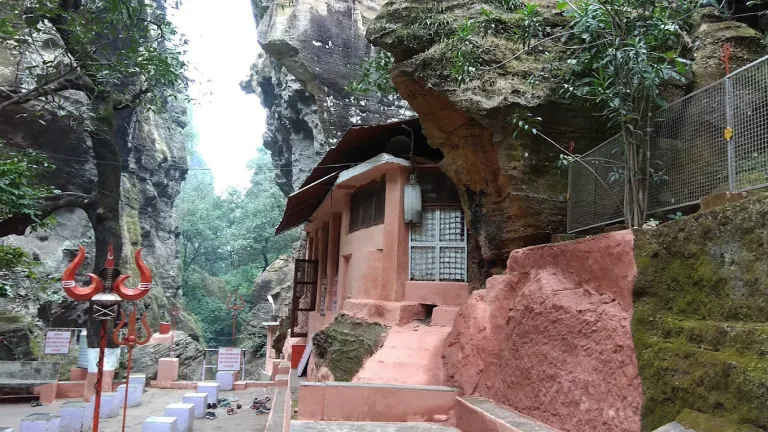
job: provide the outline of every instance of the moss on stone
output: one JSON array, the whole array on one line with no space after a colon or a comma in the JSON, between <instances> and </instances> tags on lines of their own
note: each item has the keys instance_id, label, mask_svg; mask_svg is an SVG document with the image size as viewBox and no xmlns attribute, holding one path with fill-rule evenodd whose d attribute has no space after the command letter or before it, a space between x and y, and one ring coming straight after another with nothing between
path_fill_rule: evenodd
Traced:
<instances>
[{"instance_id":1,"label":"moss on stone","mask_svg":"<svg viewBox=\"0 0 768 432\"><path fill-rule=\"evenodd\" d=\"M749 425L743 425L733 424L724 419L718 418L713 416L690 410L686 410L678 416L676 421L683 426L687 428L692 429L698 432L761 432L760 430Z\"/></svg>"},{"instance_id":2,"label":"moss on stone","mask_svg":"<svg viewBox=\"0 0 768 432\"><path fill-rule=\"evenodd\" d=\"M313 338L313 352L316 366L328 368L336 381L350 381L361 369L366 359L373 355L382 345L384 337L387 333L388 328L378 323L372 323L343 314L339 314L327 328L315 334Z\"/></svg>"},{"instance_id":3,"label":"moss on stone","mask_svg":"<svg viewBox=\"0 0 768 432\"><path fill-rule=\"evenodd\" d=\"M687 408L723 419L735 425L747 424L763 429L768 428L768 341L768 263L764 256L768 248L768 231L763 223L768 217L768 196L762 196L698 214L648 230L637 231L635 241L635 254L637 270L632 327L644 393L643 430L650 431L672 421ZM754 429L732 429L739 432Z\"/></svg>"}]
</instances>

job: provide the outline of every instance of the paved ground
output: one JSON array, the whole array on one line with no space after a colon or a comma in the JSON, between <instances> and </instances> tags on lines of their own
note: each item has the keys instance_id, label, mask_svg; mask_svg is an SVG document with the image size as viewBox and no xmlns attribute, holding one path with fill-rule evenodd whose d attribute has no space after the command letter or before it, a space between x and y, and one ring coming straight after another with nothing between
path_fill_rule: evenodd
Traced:
<instances>
[{"instance_id":1,"label":"paved ground","mask_svg":"<svg viewBox=\"0 0 768 432\"><path fill-rule=\"evenodd\" d=\"M220 408L215 411L219 417L215 420L195 419L194 424L194 431L207 432L226 430L233 432L264 432L267 420L267 415L257 415L248 408L254 397L263 397L267 395L263 388L240 391L221 392L220 397L229 397L235 393L243 404L243 409L238 411L237 415L227 416L226 409ZM126 423L126 431L141 431L141 424L145 418L155 415L162 415L166 406L171 403L181 402L183 395L191 390L169 390L150 389L143 395L141 407L129 408ZM34 408L26 404L0 404L0 426L11 426L18 432L21 419L31 413L51 413L58 414L59 405L67 400L60 400L53 404ZM118 417L109 419L102 419L100 425L100 432L117 432L121 431L122 415L122 409ZM273 389L269 388L269 396L273 397Z\"/></svg>"}]
</instances>

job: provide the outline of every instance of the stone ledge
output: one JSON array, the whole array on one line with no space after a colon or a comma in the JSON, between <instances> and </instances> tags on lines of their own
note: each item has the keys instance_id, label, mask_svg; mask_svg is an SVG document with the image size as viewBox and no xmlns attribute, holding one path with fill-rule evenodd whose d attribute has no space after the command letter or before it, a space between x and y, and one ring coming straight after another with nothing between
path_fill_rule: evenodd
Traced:
<instances>
[{"instance_id":1,"label":"stone ledge","mask_svg":"<svg viewBox=\"0 0 768 432\"><path fill-rule=\"evenodd\" d=\"M459 389L445 386L429 386L407 385L393 384L371 383L348 382L330 381L324 382L304 382L300 383L300 387L348 387L384 389L401 390L429 391L438 392L459 392Z\"/></svg>"},{"instance_id":2,"label":"stone ledge","mask_svg":"<svg viewBox=\"0 0 768 432\"><path fill-rule=\"evenodd\" d=\"M168 382L152 380L150 382L150 388L163 389L182 389L184 390L193 389L193 390L197 388L197 382L183 381L178 381Z\"/></svg>"},{"instance_id":3,"label":"stone ledge","mask_svg":"<svg viewBox=\"0 0 768 432\"><path fill-rule=\"evenodd\" d=\"M560 431L487 399L475 397L458 397L456 407L456 426L461 430L471 430L477 432L558 432Z\"/></svg>"}]
</instances>

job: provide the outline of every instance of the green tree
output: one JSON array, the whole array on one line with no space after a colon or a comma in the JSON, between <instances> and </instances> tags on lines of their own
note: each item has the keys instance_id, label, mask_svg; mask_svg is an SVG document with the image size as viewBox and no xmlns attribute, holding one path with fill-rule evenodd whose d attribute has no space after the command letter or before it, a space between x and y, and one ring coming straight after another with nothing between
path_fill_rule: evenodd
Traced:
<instances>
[{"instance_id":1,"label":"green tree","mask_svg":"<svg viewBox=\"0 0 768 432\"><path fill-rule=\"evenodd\" d=\"M65 48L53 58L47 58L19 73L33 78L0 88L0 112L19 106L28 107L34 113L39 107L52 105L83 125L90 136L96 165L98 190L89 195L70 192L60 199L40 200L40 218L64 206L78 206L87 213L95 232L96 252L95 263L103 263L110 242L114 242L116 260L122 255L122 239L120 227L121 163L118 137L122 119L129 118L136 109L163 110L169 97L175 97L186 84L185 65L180 56L180 45L173 27L166 17L163 3L146 0L104 0L95 2L76 0L7 0L0 5L0 37L13 38L21 53L42 52L51 47L42 45L51 37L58 37ZM26 227L15 214L0 221L0 234L22 234ZM89 98L85 107L74 107L63 103L62 92L73 90L82 91ZM22 219L31 224L35 219Z\"/></svg>"},{"instance_id":2,"label":"green tree","mask_svg":"<svg viewBox=\"0 0 768 432\"><path fill-rule=\"evenodd\" d=\"M662 85L672 79L684 83L689 61L681 57L682 50L686 47L684 39L688 29L686 20L697 5L695 1L661 0L622 0L607 2L582 0L575 3L564 2L559 6L573 17L569 38L576 47L567 62L569 66L562 86L567 95L585 100L600 108L604 117L620 132L624 145L622 167L616 174L625 183L624 216L628 227L641 227L646 219L649 184L654 178L650 157L650 147L653 130L652 113L665 104L660 94Z\"/></svg>"},{"instance_id":3,"label":"green tree","mask_svg":"<svg viewBox=\"0 0 768 432\"><path fill-rule=\"evenodd\" d=\"M48 216L45 206L47 201L55 194L54 190L43 183L43 176L53 168L49 163L45 155L35 151L10 149L4 146L0 139L0 220L6 220L11 219L18 226L25 228L30 225L39 225L43 222L42 218Z\"/></svg>"}]
</instances>

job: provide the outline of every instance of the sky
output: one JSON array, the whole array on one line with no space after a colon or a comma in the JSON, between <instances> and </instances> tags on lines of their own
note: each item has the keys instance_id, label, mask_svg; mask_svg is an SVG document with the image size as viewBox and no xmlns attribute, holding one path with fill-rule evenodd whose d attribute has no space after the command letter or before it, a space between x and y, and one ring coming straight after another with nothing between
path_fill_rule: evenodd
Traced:
<instances>
[{"instance_id":1,"label":"sky","mask_svg":"<svg viewBox=\"0 0 768 432\"><path fill-rule=\"evenodd\" d=\"M256 156L258 148L262 146L262 136L265 130L266 114L256 95L246 95L239 87L239 82L246 78L259 50L250 0L184 0L179 10L170 10L170 15L179 32L187 37L189 41L185 58L190 65L190 94L193 100L192 122L199 136L198 150L215 177L216 193L221 194L229 187L247 187L252 173L245 165Z\"/></svg>"}]
</instances>

